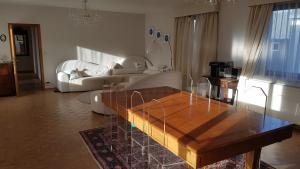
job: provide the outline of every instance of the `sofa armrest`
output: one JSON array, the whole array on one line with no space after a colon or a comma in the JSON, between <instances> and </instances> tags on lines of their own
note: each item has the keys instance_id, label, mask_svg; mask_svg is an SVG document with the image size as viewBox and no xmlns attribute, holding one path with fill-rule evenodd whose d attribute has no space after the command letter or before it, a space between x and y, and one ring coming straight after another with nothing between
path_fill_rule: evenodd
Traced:
<instances>
[{"instance_id":1,"label":"sofa armrest","mask_svg":"<svg viewBox=\"0 0 300 169\"><path fill-rule=\"evenodd\" d=\"M57 78L58 82L69 82L69 75L63 72L59 72L58 74L57 72Z\"/></svg>"},{"instance_id":2,"label":"sofa armrest","mask_svg":"<svg viewBox=\"0 0 300 169\"><path fill-rule=\"evenodd\" d=\"M57 75L57 89L61 92L68 92L69 90L69 75L63 72L58 72Z\"/></svg>"}]
</instances>

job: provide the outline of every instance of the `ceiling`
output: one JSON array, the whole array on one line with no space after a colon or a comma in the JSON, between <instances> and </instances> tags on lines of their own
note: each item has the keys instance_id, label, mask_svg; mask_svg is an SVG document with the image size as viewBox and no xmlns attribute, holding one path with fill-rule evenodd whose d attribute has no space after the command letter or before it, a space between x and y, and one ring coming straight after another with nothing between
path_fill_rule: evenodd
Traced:
<instances>
[{"instance_id":1,"label":"ceiling","mask_svg":"<svg viewBox=\"0 0 300 169\"><path fill-rule=\"evenodd\" d=\"M89 8L102 10L113 11L123 12L138 13L145 13L157 10L167 10L185 6L190 5L192 0L88 0L88 4ZM53 6L56 7L63 7L78 8L82 7L82 0L0 0L0 2L13 4L28 5Z\"/></svg>"}]
</instances>

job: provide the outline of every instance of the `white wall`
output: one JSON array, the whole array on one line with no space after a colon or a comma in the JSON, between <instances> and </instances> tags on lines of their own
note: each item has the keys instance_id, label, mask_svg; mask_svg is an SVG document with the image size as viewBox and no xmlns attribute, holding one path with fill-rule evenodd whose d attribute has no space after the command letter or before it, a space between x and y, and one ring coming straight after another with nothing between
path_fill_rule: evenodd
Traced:
<instances>
[{"instance_id":1,"label":"white wall","mask_svg":"<svg viewBox=\"0 0 300 169\"><path fill-rule=\"evenodd\" d=\"M218 52L218 60L221 61L230 61L230 60L234 61L235 65L241 67L243 61L242 56L243 58L244 37L246 32L247 26L247 21L250 10L245 0L243 1L237 1L234 3L225 3L221 5L219 13L219 19Z\"/></svg>"},{"instance_id":2,"label":"white wall","mask_svg":"<svg viewBox=\"0 0 300 169\"><path fill-rule=\"evenodd\" d=\"M55 84L55 67L61 62L68 59L77 59L77 48L78 46L90 49L96 52L101 52L122 57L139 56L144 56L145 42L144 32L145 24L145 15L141 14L135 14L112 12L102 12L103 18L101 22L94 25L76 26L69 17L70 10L67 8L30 6L25 6L1 4L0 7L0 33L4 33L8 36L8 23L22 23L41 24L41 31L44 59L44 64L45 80ZM3 58L10 59L10 53L9 40L4 43L0 43L0 57Z\"/></svg>"},{"instance_id":3,"label":"white wall","mask_svg":"<svg viewBox=\"0 0 300 169\"><path fill-rule=\"evenodd\" d=\"M250 12L250 8L248 6L261 3L272 2L278 2L281 0L266 0L262 1L252 0L244 0L242 1L236 1L235 4L225 3L220 6L219 17L220 15L219 33L219 37L218 54L220 61L228 61L233 60L237 66L242 66L243 60L243 49L247 24L248 16ZM287 86L283 84L271 84L268 82L254 79L247 82L248 87L252 85L259 86L263 88L267 92L269 96L268 108L273 112L270 114L276 117L300 124L300 90L299 88ZM257 91L255 92L248 99L250 102L259 106L264 106L264 96Z\"/></svg>"},{"instance_id":4,"label":"white wall","mask_svg":"<svg viewBox=\"0 0 300 169\"><path fill-rule=\"evenodd\" d=\"M162 65L166 65L170 66L171 62L171 56L168 44L163 42L164 41L154 41L153 42L154 38L149 36L148 34L148 30L149 28L153 28L157 31L159 31L163 34L168 33L171 37L171 41L173 45L173 40L174 18L170 12L155 12L157 13L146 14L146 26L145 33L146 37L145 39L146 43L145 48L146 52L149 51L148 55L147 56L153 63L153 64L157 66Z\"/></svg>"},{"instance_id":5,"label":"white wall","mask_svg":"<svg viewBox=\"0 0 300 169\"><path fill-rule=\"evenodd\" d=\"M146 15L146 25L145 29L146 39L146 50L152 50L148 56L154 63L154 65L166 65L170 66L171 61L171 57L169 47L167 43L159 42L152 43L153 39L147 35L149 28L155 28L155 30L160 32L169 34L173 53L174 31L174 27L175 17L185 16L190 15L203 13L207 12L216 11L216 7L210 5L206 3L207 4L201 4L197 5L189 4L184 5L175 7L171 9L165 8L158 9L157 7L155 11L147 12Z\"/></svg>"}]
</instances>

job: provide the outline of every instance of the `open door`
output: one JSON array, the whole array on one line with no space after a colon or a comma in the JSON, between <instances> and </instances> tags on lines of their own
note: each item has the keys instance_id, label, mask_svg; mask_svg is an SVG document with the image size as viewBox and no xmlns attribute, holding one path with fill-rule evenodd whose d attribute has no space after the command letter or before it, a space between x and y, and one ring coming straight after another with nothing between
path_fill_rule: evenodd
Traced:
<instances>
[{"instance_id":1,"label":"open door","mask_svg":"<svg viewBox=\"0 0 300 169\"><path fill-rule=\"evenodd\" d=\"M41 89L44 90L45 88L44 70L43 59L42 41L41 36L41 31L40 26L38 23L36 26L37 35L37 39L38 43L37 42L38 47L39 57L40 75Z\"/></svg>"},{"instance_id":2,"label":"open door","mask_svg":"<svg viewBox=\"0 0 300 169\"><path fill-rule=\"evenodd\" d=\"M11 57L14 69L15 87L17 96L20 96L20 94L23 94L24 88L24 80L21 75L24 75L24 65L32 65L27 63L29 62L24 63L24 56L34 57L32 64L34 65L33 73L37 76L39 80L38 85L41 90L45 89L44 77L43 60L43 56L41 38L41 32L39 24L25 24L13 23L9 23L8 26L9 30L9 34L11 53ZM24 29L30 33L25 34L19 32ZM28 44L32 44L27 47L23 44ZM29 48L32 50L24 50Z\"/></svg>"},{"instance_id":3,"label":"open door","mask_svg":"<svg viewBox=\"0 0 300 169\"><path fill-rule=\"evenodd\" d=\"M16 51L14 43L15 43L14 41L13 28L13 24L8 24L9 34L10 43L11 55L13 66L14 73L15 85L16 95L19 96L20 94L19 90L19 86L17 71L16 56L15 51Z\"/></svg>"}]
</instances>

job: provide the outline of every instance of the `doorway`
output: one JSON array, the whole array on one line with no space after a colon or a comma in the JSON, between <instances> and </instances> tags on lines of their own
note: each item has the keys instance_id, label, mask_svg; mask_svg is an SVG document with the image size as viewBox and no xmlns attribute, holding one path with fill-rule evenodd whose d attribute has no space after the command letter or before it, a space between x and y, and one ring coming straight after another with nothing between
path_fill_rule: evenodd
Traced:
<instances>
[{"instance_id":1,"label":"doorway","mask_svg":"<svg viewBox=\"0 0 300 169\"><path fill-rule=\"evenodd\" d=\"M12 23L8 25L9 27L10 42L11 48L12 59L14 67L14 71L16 91L17 96L21 95L25 95L29 93L44 89L44 83L43 60L41 42L40 24L20 24Z\"/></svg>"}]
</instances>

